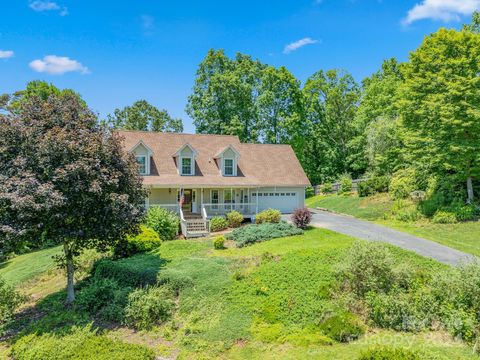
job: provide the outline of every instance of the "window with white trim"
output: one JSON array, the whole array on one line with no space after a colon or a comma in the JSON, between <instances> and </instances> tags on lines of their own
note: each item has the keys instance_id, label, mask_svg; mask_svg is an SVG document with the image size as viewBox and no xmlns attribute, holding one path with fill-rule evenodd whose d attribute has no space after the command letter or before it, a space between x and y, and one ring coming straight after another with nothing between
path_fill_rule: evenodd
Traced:
<instances>
[{"instance_id":1,"label":"window with white trim","mask_svg":"<svg viewBox=\"0 0 480 360\"><path fill-rule=\"evenodd\" d=\"M146 175L147 173L147 157L144 155L137 155L136 157L136 161L139 167L139 174L142 175Z\"/></svg>"},{"instance_id":2,"label":"window with white trim","mask_svg":"<svg viewBox=\"0 0 480 360\"><path fill-rule=\"evenodd\" d=\"M234 200L235 192L235 191L231 189L226 189L228 190L224 190L224 203L228 204L233 203L235 203L235 198Z\"/></svg>"},{"instance_id":3,"label":"window with white trim","mask_svg":"<svg viewBox=\"0 0 480 360\"><path fill-rule=\"evenodd\" d=\"M212 188L211 193L211 203L214 204L218 204L219 202L219 191L217 190L213 190ZM218 205L212 205L212 209L218 209Z\"/></svg>"},{"instance_id":4,"label":"window with white trim","mask_svg":"<svg viewBox=\"0 0 480 360\"><path fill-rule=\"evenodd\" d=\"M192 158L188 157L182 157L181 160L181 175L193 175L193 166Z\"/></svg>"},{"instance_id":5,"label":"window with white trim","mask_svg":"<svg viewBox=\"0 0 480 360\"><path fill-rule=\"evenodd\" d=\"M224 159L224 175L227 176L234 176L234 159Z\"/></svg>"}]
</instances>

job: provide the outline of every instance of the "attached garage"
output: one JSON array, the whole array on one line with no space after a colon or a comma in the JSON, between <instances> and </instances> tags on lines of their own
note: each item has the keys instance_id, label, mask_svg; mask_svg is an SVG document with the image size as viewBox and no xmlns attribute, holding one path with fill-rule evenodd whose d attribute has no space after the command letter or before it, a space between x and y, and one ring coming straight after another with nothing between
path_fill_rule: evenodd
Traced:
<instances>
[{"instance_id":1,"label":"attached garage","mask_svg":"<svg viewBox=\"0 0 480 360\"><path fill-rule=\"evenodd\" d=\"M259 189L258 194L258 207L259 211L265 210L270 208L279 210L283 213L291 213L297 208L303 206L304 202L304 188L296 188L280 189L276 189ZM252 202L256 202L256 198L257 194L253 192L252 197Z\"/></svg>"}]
</instances>

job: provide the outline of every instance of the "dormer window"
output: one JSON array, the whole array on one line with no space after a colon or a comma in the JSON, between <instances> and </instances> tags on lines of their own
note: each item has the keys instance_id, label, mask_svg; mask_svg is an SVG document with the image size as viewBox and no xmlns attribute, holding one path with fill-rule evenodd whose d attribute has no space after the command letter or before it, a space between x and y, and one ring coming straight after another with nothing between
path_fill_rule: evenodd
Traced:
<instances>
[{"instance_id":1,"label":"dormer window","mask_svg":"<svg viewBox=\"0 0 480 360\"><path fill-rule=\"evenodd\" d=\"M238 151L231 145L230 145L225 148L219 151L216 155L217 162L220 172L222 176L237 176L237 172L238 162L240 155Z\"/></svg>"},{"instance_id":2,"label":"dormer window","mask_svg":"<svg viewBox=\"0 0 480 360\"><path fill-rule=\"evenodd\" d=\"M184 175L191 175L193 174L192 163L192 158L188 157L186 158L181 158L181 174Z\"/></svg>"},{"instance_id":3,"label":"dormer window","mask_svg":"<svg viewBox=\"0 0 480 360\"><path fill-rule=\"evenodd\" d=\"M224 159L224 175L227 176L233 176L234 174L234 159Z\"/></svg>"},{"instance_id":4,"label":"dormer window","mask_svg":"<svg viewBox=\"0 0 480 360\"><path fill-rule=\"evenodd\" d=\"M137 155L136 158L137 163L139 166L139 174L142 175L146 175L147 173L147 156L145 155Z\"/></svg>"},{"instance_id":5,"label":"dormer window","mask_svg":"<svg viewBox=\"0 0 480 360\"><path fill-rule=\"evenodd\" d=\"M198 154L198 153L192 146L187 143L180 148L173 156L176 160L177 168L179 175L186 176L195 176L195 160Z\"/></svg>"},{"instance_id":6,"label":"dormer window","mask_svg":"<svg viewBox=\"0 0 480 360\"><path fill-rule=\"evenodd\" d=\"M153 154L153 152L150 147L149 147L142 141L140 141L129 151L134 154L138 167L139 174L143 176L150 175L151 162L151 158Z\"/></svg>"}]
</instances>

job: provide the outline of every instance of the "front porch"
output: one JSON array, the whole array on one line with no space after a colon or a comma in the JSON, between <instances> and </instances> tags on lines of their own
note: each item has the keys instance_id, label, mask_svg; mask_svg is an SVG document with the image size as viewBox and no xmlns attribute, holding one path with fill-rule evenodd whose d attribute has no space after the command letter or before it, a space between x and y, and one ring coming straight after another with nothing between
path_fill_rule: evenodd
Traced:
<instances>
[{"instance_id":1,"label":"front porch","mask_svg":"<svg viewBox=\"0 0 480 360\"><path fill-rule=\"evenodd\" d=\"M158 206L174 212L178 214L181 220L181 225L182 233L187 237L199 237L209 235L209 220L215 216L223 216L232 211L237 211L243 215L247 219L252 217L258 212L258 197L252 196L257 190L254 188L151 188L149 191L149 196L146 200L146 207ZM252 202L252 198L257 201Z\"/></svg>"}]
</instances>

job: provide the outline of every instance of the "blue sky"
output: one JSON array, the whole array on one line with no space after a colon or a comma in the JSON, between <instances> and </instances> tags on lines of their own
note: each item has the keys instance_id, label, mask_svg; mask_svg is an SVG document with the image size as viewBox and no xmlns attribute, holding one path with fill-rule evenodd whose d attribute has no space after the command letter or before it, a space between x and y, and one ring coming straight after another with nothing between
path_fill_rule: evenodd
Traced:
<instances>
[{"instance_id":1,"label":"blue sky","mask_svg":"<svg viewBox=\"0 0 480 360\"><path fill-rule=\"evenodd\" d=\"M183 1L142 0L130 1L49 0L45 1L16 0L3 2L0 26L0 93L12 92L23 88L28 81L38 79L46 80L61 88L71 88L81 93L91 108L104 117L116 108L128 105L139 99L145 99L160 108L166 108L172 115L183 118L186 132L194 132L194 128L184 109L193 84L196 68L210 48L224 48L229 56L239 51L274 66L285 66L302 81L319 69L343 68L352 73L357 81L376 71L385 58L396 57L401 61L407 59L408 53L418 47L423 37L441 27L458 27L468 21L473 10L480 9L480 0L303 0Z\"/></svg>"}]
</instances>

